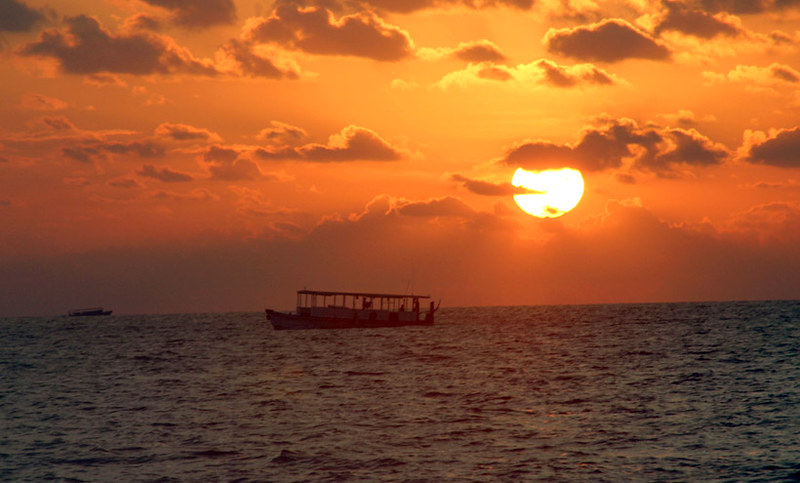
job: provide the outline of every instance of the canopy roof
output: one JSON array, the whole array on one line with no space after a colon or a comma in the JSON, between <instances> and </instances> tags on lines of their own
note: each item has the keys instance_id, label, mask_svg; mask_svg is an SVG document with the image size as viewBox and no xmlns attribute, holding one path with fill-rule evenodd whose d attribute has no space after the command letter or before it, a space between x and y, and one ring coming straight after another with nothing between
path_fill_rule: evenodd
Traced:
<instances>
[{"instance_id":1,"label":"canopy roof","mask_svg":"<svg viewBox=\"0 0 800 483\"><path fill-rule=\"evenodd\" d=\"M296 294L301 295L337 296L344 296L361 297L374 298L397 299L413 298L418 299L426 299L431 297L427 295L405 294L385 294L377 293L355 292L317 291L313 290L299 290Z\"/></svg>"}]
</instances>

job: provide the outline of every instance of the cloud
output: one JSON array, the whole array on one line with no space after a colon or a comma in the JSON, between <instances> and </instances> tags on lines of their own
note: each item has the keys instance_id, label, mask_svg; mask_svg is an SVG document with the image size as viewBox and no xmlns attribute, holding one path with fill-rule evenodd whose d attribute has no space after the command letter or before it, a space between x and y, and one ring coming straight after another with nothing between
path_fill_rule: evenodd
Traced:
<instances>
[{"instance_id":1,"label":"cloud","mask_svg":"<svg viewBox=\"0 0 800 483\"><path fill-rule=\"evenodd\" d=\"M546 34L543 41L548 51L566 56L583 60L606 62L618 62L626 59L637 58L653 60L668 60L671 56L671 51L667 46L622 19L607 19L600 22L585 26L559 29L551 28Z\"/></svg>"},{"instance_id":2,"label":"cloud","mask_svg":"<svg viewBox=\"0 0 800 483\"><path fill-rule=\"evenodd\" d=\"M548 141L528 141L516 144L498 161L502 164L536 170L571 167L587 171L599 171L609 169L619 169L628 164L634 169L656 173L661 176L673 176L677 167L682 165L703 167L720 164L731 156L729 152L723 145L712 141L694 129L664 128L653 126L639 126L635 120L622 118L607 121L602 125L585 129L579 142L575 145L552 143Z\"/></svg>"},{"instance_id":3,"label":"cloud","mask_svg":"<svg viewBox=\"0 0 800 483\"><path fill-rule=\"evenodd\" d=\"M38 122L45 127L50 130L57 131L77 131L78 129L72 121L68 118L64 116L48 116L48 117L39 118Z\"/></svg>"},{"instance_id":4,"label":"cloud","mask_svg":"<svg viewBox=\"0 0 800 483\"><path fill-rule=\"evenodd\" d=\"M431 200L398 200L385 196L373 199L361 214L325 219L304 236L296 224L261 222L268 227L260 236L155 246L104 249L52 256L0 258L0 306L6 315L41 315L59 312L79 298L100 298L111 302L118 313L159 313L237 310L252 311L292 305L295 290L304 286L364 287L390 293L403 290L412 273L416 288L443 299L443 305L452 306L679 301L792 299L800 290L800 206L784 202L756 206L718 224L670 224L645 207L625 201L610 201L602 214L578 226L547 222L555 228L542 237L522 238L520 224L503 221L503 217L463 207L456 197ZM193 194L202 201L202 191L183 193L157 192L153 199L182 199ZM525 226L544 225L545 221L526 218ZM281 234L291 230L292 239Z\"/></svg>"},{"instance_id":5,"label":"cloud","mask_svg":"<svg viewBox=\"0 0 800 483\"><path fill-rule=\"evenodd\" d=\"M136 140L127 142L113 141L99 141L77 146L66 146L61 148L61 154L66 157L70 158L83 163L89 163L96 159L105 159L104 153L123 154L135 154L139 157L144 158L155 158L164 156L166 152L165 148L156 142L151 140Z\"/></svg>"},{"instance_id":6,"label":"cloud","mask_svg":"<svg viewBox=\"0 0 800 483\"><path fill-rule=\"evenodd\" d=\"M203 155L204 161L208 163L231 163L239 156L240 152L236 149L215 145L208 148Z\"/></svg>"},{"instance_id":7,"label":"cloud","mask_svg":"<svg viewBox=\"0 0 800 483\"><path fill-rule=\"evenodd\" d=\"M398 201L392 209L402 216L424 217L471 217L476 214L475 210L463 201L455 197L445 196L446 197L432 199L421 201Z\"/></svg>"},{"instance_id":8,"label":"cloud","mask_svg":"<svg viewBox=\"0 0 800 483\"><path fill-rule=\"evenodd\" d=\"M477 41L460 43L458 47L454 49L452 55L457 58L469 62L501 62L505 60L505 56L497 46L490 41L484 39Z\"/></svg>"},{"instance_id":9,"label":"cloud","mask_svg":"<svg viewBox=\"0 0 800 483\"><path fill-rule=\"evenodd\" d=\"M147 198L151 199L163 201L167 200L172 201L219 201L219 196L203 188L198 188L187 192L180 193L162 190L150 193Z\"/></svg>"},{"instance_id":10,"label":"cloud","mask_svg":"<svg viewBox=\"0 0 800 483\"><path fill-rule=\"evenodd\" d=\"M268 160L298 160L320 162L375 161L397 161L406 156L404 151L389 144L373 131L359 126L349 125L338 134L331 136L327 144L310 143L298 147L260 148L255 151L255 155L261 159Z\"/></svg>"},{"instance_id":11,"label":"cloud","mask_svg":"<svg viewBox=\"0 0 800 483\"><path fill-rule=\"evenodd\" d=\"M236 181L262 179L264 178L275 179L275 177L271 175L268 176L261 172L257 164L250 159L242 158L229 163L217 163L209 166L209 171L211 174L211 179L227 181Z\"/></svg>"},{"instance_id":12,"label":"cloud","mask_svg":"<svg viewBox=\"0 0 800 483\"><path fill-rule=\"evenodd\" d=\"M255 138L270 145L282 146L280 145L293 145L302 140L308 137L307 132L299 127L277 121L270 121L271 127L262 129Z\"/></svg>"},{"instance_id":13,"label":"cloud","mask_svg":"<svg viewBox=\"0 0 800 483\"><path fill-rule=\"evenodd\" d=\"M800 1L796 0L685 0L684 3L695 8L701 8L711 12L729 12L739 14L757 14L770 11L780 12L780 11L800 6Z\"/></svg>"},{"instance_id":14,"label":"cloud","mask_svg":"<svg viewBox=\"0 0 800 483\"><path fill-rule=\"evenodd\" d=\"M712 115L706 115L698 118L698 117L693 111L682 109L675 113L669 113L659 114L658 117L664 120L669 124L676 124L682 127L691 127L695 126L700 122L712 122L716 121L716 117Z\"/></svg>"},{"instance_id":15,"label":"cloud","mask_svg":"<svg viewBox=\"0 0 800 483\"><path fill-rule=\"evenodd\" d=\"M7 32L11 33L32 31L39 23L45 21L45 15L41 10L35 9L18 0L0 0L0 32Z\"/></svg>"},{"instance_id":16,"label":"cloud","mask_svg":"<svg viewBox=\"0 0 800 483\"><path fill-rule=\"evenodd\" d=\"M745 154L744 160L753 163L785 168L795 168L800 167L800 126L789 129L772 130L769 134L759 131L746 131L744 145L742 150Z\"/></svg>"},{"instance_id":17,"label":"cloud","mask_svg":"<svg viewBox=\"0 0 800 483\"><path fill-rule=\"evenodd\" d=\"M156 168L155 166L147 164L149 165L143 165L141 169L135 172L140 176L147 177L170 183L177 182L184 182L191 181L195 178L189 174L173 170L168 167Z\"/></svg>"},{"instance_id":18,"label":"cloud","mask_svg":"<svg viewBox=\"0 0 800 483\"><path fill-rule=\"evenodd\" d=\"M125 19L122 26L123 31L131 32L139 30L143 30L155 32L158 32L162 30L162 25L161 20L151 15L144 13L139 13Z\"/></svg>"},{"instance_id":19,"label":"cloud","mask_svg":"<svg viewBox=\"0 0 800 483\"><path fill-rule=\"evenodd\" d=\"M800 72L787 65L778 63L774 63L767 67L763 67L744 65L738 65L732 70L727 73L703 72L703 77L711 83L740 83L744 84L746 88L757 91L785 87L796 88L800 83Z\"/></svg>"},{"instance_id":20,"label":"cloud","mask_svg":"<svg viewBox=\"0 0 800 483\"><path fill-rule=\"evenodd\" d=\"M536 0L359 0L355 1L343 0L312 0L303 3L340 10L350 5L355 4L366 9L406 14L427 9L445 9L457 7L465 7L475 9L501 8L505 7L526 10L530 9L536 4ZM296 0L283 0L283 3L296 3Z\"/></svg>"},{"instance_id":21,"label":"cloud","mask_svg":"<svg viewBox=\"0 0 800 483\"><path fill-rule=\"evenodd\" d=\"M471 179L459 174L453 174L450 178L454 181L460 182L464 188L473 193L484 196L509 196L519 194L531 194L533 191L527 188L515 186L508 182L496 183L480 180Z\"/></svg>"},{"instance_id":22,"label":"cloud","mask_svg":"<svg viewBox=\"0 0 800 483\"><path fill-rule=\"evenodd\" d=\"M169 10L173 15L173 21L177 24L191 28L202 28L216 25L233 23L236 19L236 9L232 0L141 0L146 3Z\"/></svg>"},{"instance_id":23,"label":"cloud","mask_svg":"<svg viewBox=\"0 0 800 483\"><path fill-rule=\"evenodd\" d=\"M217 60L221 70L243 76L293 80L301 77L301 70L294 60L275 50L271 51L237 39L231 39L220 47L217 53Z\"/></svg>"},{"instance_id":24,"label":"cloud","mask_svg":"<svg viewBox=\"0 0 800 483\"><path fill-rule=\"evenodd\" d=\"M87 84L100 87L110 86L123 87L127 87L127 83L121 80L117 75L105 73L92 73L84 76L83 81Z\"/></svg>"},{"instance_id":25,"label":"cloud","mask_svg":"<svg viewBox=\"0 0 800 483\"><path fill-rule=\"evenodd\" d=\"M65 147L61 148L61 154L66 157L82 163L91 163L95 157L102 156L102 151L96 147L88 146L75 146L71 147Z\"/></svg>"},{"instance_id":26,"label":"cloud","mask_svg":"<svg viewBox=\"0 0 800 483\"><path fill-rule=\"evenodd\" d=\"M706 39L721 36L734 37L746 33L738 18L724 13L713 15L703 10L691 8L682 3L673 1L664 1L665 11L659 16L654 30L657 35L665 31L670 30Z\"/></svg>"},{"instance_id":27,"label":"cloud","mask_svg":"<svg viewBox=\"0 0 800 483\"><path fill-rule=\"evenodd\" d=\"M749 188L753 188L761 190L777 190L800 191L800 182L793 179L788 179L778 182L774 182L760 181L747 186Z\"/></svg>"},{"instance_id":28,"label":"cloud","mask_svg":"<svg viewBox=\"0 0 800 483\"><path fill-rule=\"evenodd\" d=\"M217 134L206 129L200 128L185 124L177 123L161 123L155 130L155 135L160 138L176 141L200 141L217 142L221 141L221 137Z\"/></svg>"},{"instance_id":29,"label":"cloud","mask_svg":"<svg viewBox=\"0 0 800 483\"><path fill-rule=\"evenodd\" d=\"M386 23L374 13L367 11L344 16L337 20L329 10L315 7L302 8L297 5L285 5L278 6L269 18L250 18L245 27L243 38L252 43L274 43L283 47L320 55L337 55L363 57L381 61L396 61L410 57L413 51L413 43L408 33L397 27Z\"/></svg>"},{"instance_id":30,"label":"cloud","mask_svg":"<svg viewBox=\"0 0 800 483\"><path fill-rule=\"evenodd\" d=\"M66 109L68 105L65 101L55 98L36 93L27 93L22 96L21 106L25 109L40 111L54 111Z\"/></svg>"},{"instance_id":31,"label":"cloud","mask_svg":"<svg viewBox=\"0 0 800 483\"><path fill-rule=\"evenodd\" d=\"M18 53L24 56L40 56L56 58L64 72L72 74L89 74L105 72L134 74L138 75L180 73L211 76L218 74L217 70L208 62L195 59L188 50L178 46L172 39L145 32L115 35L102 27L97 19L84 15L79 15L65 19L67 26L66 33L54 29L43 32L38 40L22 47Z\"/></svg>"},{"instance_id":32,"label":"cloud","mask_svg":"<svg viewBox=\"0 0 800 483\"><path fill-rule=\"evenodd\" d=\"M790 243L797 241L797 234L800 230L800 204L795 202L773 201L755 206L745 211L733 215L722 227L726 230L739 233L743 233L763 244L767 244L775 240L779 240Z\"/></svg>"},{"instance_id":33,"label":"cloud","mask_svg":"<svg viewBox=\"0 0 800 483\"><path fill-rule=\"evenodd\" d=\"M214 145L209 147L203 155L203 160L207 163L211 179L225 181L242 181L268 178L269 179L277 179L272 175L265 175L254 161L240 156L241 152L232 148Z\"/></svg>"},{"instance_id":34,"label":"cloud","mask_svg":"<svg viewBox=\"0 0 800 483\"><path fill-rule=\"evenodd\" d=\"M448 57L473 63L492 62L496 63L505 61L506 57L499 48L492 42L485 39L475 41L461 42L456 48L422 48L417 51L418 56L430 60L436 60Z\"/></svg>"},{"instance_id":35,"label":"cloud","mask_svg":"<svg viewBox=\"0 0 800 483\"><path fill-rule=\"evenodd\" d=\"M613 76L602 70L590 64L581 64L570 66L563 66L547 60L543 59L536 62L536 66L543 69L547 83L559 87L573 87L579 84L585 84L608 85L615 83Z\"/></svg>"},{"instance_id":36,"label":"cloud","mask_svg":"<svg viewBox=\"0 0 800 483\"><path fill-rule=\"evenodd\" d=\"M509 83L521 86L532 84L550 85L554 87L567 88L596 85L611 85L618 84L619 80L613 75L591 64L561 65L545 59L541 59L528 64L521 64L515 67L510 67L489 63L469 64L465 69L449 73L435 85L441 88L448 88L454 86L464 87L473 84L502 83Z\"/></svg>"},{"instance_id":37,"label":"cloud","mask_svg":"<svg viewBox=\"0 0 800 483\"><path fill-rule=\"evenodd\" d=\"M161 145L154 141L148 140L138 140L127 142L108 142L98 145L104 150L116 154L124 154L133 153L143 158L154 158L164 156L166 152L165 148Z\"/></svg>"},{"instance_id":38,"label":"cloud","mask_svg":"<svg viewBox=\"0 0 800 483\"><path fill-rule=\"evenodd\" d=\"M106 184L111 187L118 188L127 189L140 188L143 186L137 179L129 177L120 177L111 179Z\"/></svg>"}]
</instances>

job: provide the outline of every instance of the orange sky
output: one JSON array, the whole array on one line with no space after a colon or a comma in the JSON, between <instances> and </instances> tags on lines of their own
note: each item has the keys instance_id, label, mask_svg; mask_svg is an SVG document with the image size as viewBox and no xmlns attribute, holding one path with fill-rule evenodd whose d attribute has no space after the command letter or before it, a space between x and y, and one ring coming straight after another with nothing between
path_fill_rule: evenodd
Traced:
<instances>
[{"instance_id":1,"label":"orange sky","mask_svg":"<svg viewBox=\"0 0 800 483\"><path fill-rule=\"evenodd\" d=\"M92 1L0 0L0 316L58 314L79 306L105 304L119 313L255 310L291 307L296 289L424 292L449 306L796 298L800 289L800 0L663 0L327 0L316 2L237 0L96 0ZM514 170L565 167L580 169L585 179L585 196L574 210L557 219L535 219L516 207L510 182Z\"/></svg>"}]
</instances>

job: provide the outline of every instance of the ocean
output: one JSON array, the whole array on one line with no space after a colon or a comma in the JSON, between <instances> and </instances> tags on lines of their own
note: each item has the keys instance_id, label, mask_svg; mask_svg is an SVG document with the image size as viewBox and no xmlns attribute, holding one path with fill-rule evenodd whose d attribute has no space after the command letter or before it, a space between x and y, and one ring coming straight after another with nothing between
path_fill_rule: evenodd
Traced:
<instances>
[{"instance_id":1,"label":"ocean","mask_svg":"<svg viewBox=\"0 0 800 483\"><path fill-rule=\"evenodd\" d=\"M325 481L469 482L478 481L800 481L800 301L442 308L435 326L374 329L274 331L261 313L189 314L64 318L0 318L0 479L7 481L272 481L276 482Z\"/></svg>"}]
</instances>

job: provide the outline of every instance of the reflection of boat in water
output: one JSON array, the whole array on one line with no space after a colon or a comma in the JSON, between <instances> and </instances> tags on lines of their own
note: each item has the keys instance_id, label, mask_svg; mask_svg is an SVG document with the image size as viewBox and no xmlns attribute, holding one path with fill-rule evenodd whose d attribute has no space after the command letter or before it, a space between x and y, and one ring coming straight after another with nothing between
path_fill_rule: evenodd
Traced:
<instances>
[{"instance_id":1,"label":"reflection of boat in water","mask_svg":"<svg viewBox=\"0 0 800 483\"><path fill-rule=\"evenodd\" d=\"M297 312L283 312L266 309L266 317L276 330L291 329L324 329L347 328L392 327L415 325L434 325L434 312L439 308L431 301L427 311L420 312L420 300L431 299L427 295L405 295L350 292L337 292L302 290L297 292Z\"/></svg>"},{"instance_id":2,"label":"reflection of boat in water","mask_svg":"<svg viewBox=\"0 0 800 483\"><path fill-rule=\"evenodd\" d=\"M111 315L112 311L110 310L104 310L103 307L90 307L92 308L87 308L71 310L68 315L72 317L79 316L104 316Z\"/></svg>"}]
</instances>

